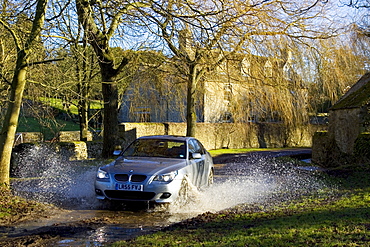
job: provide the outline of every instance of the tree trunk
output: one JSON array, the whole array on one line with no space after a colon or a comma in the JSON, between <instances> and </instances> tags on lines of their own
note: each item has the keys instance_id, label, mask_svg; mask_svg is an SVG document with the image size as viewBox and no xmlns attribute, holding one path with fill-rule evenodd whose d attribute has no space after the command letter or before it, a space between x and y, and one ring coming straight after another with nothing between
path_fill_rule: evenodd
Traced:
<instances>
[{"instance_id":1,"label":"tree trunk","mask_svg":"<svg viewBox=\"0 0 370 247\"><path fill-rule=\"evenodd\" d=\"M18 56L18 65L16 70L15 71L12 83L10 99L0 135L0 184L9 185L10 164L11 160L12 150L14 142L16 131L18 124L19 113L20 111L26 80L27 66L22 66L25 60L25 53L21 52Z\"/></svg>"},{"instance_id":2,"label":"tree trunk","mask_svg":"<svg viewBox=\"0 0 370 247\"><path fill-rule=\"evenodd\" d=\"M28 38L25 43L23 50L22 47L22 42L18 37L14 31L10 29L10 27L3 23L2 24L7 27L8 31L11 32L17 47L17 59L13 77L7 111L0 134L0 183L9 186L10 178L10 166L12 150L14 143L15 135L18 124L19 114L22 102L24 89L26 84L26 78L28 67L28 56L32 49L35 43L39 38L44 22L44 18L47 7L47 0L37 0L36 12L31 31Z\"/></svg>"},{"instance_id":3,"label":"tree trunk","mask_svg":"<svg viewBox=\"0 0 370 247\"><path fill-rule=\"evenodd\" d=\"M76 77L77 77L79 82L77 86L78 88L79 101L78 102L78 108L80 128L80 141L88 141L89 125L89 107L88 101L90 94L90 72L89 66L92 66L92 64L89 64L88 60L89 54L86 39L84 35L83 44L83 53L84 55L82 60L80 62L78 56L75 57L77 65ZM75 49L78 50L79 48L78 43L75 43ZM81 66L82 69L80 71L80 63L82 63Z\"/></svg>"},{"instance_id":4,"label":"tree trunk","mask_svg":"<svg viewBox=\"0 0 370 247\"><path fill-rule=\"evenodd\" d=\"M78 104L79 109L79 113L80 131L80 140L83 141L87 141L88 139L88 104L86 99L84 98L79 101L79 106Z\"/></svg>"},{"instance_id":5,"label":"tree trunk","mask_svg":"<svg viewBox=\"0 0 370 247\"><path fill-rule=\"evenodd\" d=\"M83 26L88 38L88 41L93 48L98 58L99 62L102 79L102 90L104 103L103 132L103 144L102 157L105 158L111 157L116 146L119 144L117 135L118 133L118 92L116 82L116 78L117 76L128 62L129 61L124 58L116 69L115 67L114 58L110 51L109 40L112 37L108 33L104 33L99 30L94 20L93 10L88 1L76 0L76 4L79 21ZM112 24L112 30L117 27Z\"/></svg>"},{"instance_id":6,"label":"tree trunk","mask_svg":"<svg viewBox=\"0 0 370 247\"><path fill-rule=\"evenodd\" d=\"M116 148L117 145L119 145L118 140L118 91L116 83L102 83L102 89L104 101L104 110L103 127L104 125L103 134L103 143L104 143L102 152L102 156L105 158L112 156L113 152Z\"/></svg>"},{"instance_id":7,"label":"tree trunk","mask_svg":"<svg viewBox=\"0 0 370 247\"><path fill-rule=\"evenodd\" d=\"M196 82L196 66L190 66L190 73L187 88L187 115L186 113L187 127L186 136L190 136L195 137L196 131L196 122L197 122L195 98L197 80Z\"/></svg>"}]
</instances>

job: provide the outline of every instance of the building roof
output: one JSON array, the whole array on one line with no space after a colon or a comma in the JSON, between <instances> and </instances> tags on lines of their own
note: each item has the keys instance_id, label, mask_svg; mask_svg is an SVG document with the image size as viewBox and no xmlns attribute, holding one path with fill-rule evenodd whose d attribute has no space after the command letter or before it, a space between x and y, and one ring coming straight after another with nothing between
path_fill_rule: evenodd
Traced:
<instances>
[{"instance_id":1,"label":"building roof","mask_svg":"<svg viewBox=\"0 0 370 247\"><path fill-rule=\"evenodd\" d=\"M358 108L370 104L370 73L367 73L361 77L360 80L349 89L346 94L345 94L329 109L332 110Z\"/></svg>"}]
</instances>

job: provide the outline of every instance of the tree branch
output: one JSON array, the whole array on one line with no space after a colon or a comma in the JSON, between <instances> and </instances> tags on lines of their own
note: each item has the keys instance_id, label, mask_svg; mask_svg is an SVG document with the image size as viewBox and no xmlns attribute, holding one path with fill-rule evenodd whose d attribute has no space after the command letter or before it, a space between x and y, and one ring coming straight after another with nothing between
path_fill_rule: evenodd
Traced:
<instances>
[{"instance_id":1,"label":"tree branch","mask_svg":"<svg viewBox=\"0 0 370 247\"><path fill-rule=\"evenodd\" d=\"M41 61L29 63L26 65L30 66L40 64L53 63L51 62L61 61L65 59L63 58L59 58L61 59L53 59Z\"/></svg>"},{"instance_id":2,"label":"tree branch","mask_svg":"<svg viewBox=\"0 0 370 247\"><path fill-rule=\"evenodd\" d=\"M11 82L8 80L7 79L2 73L0 73L0 76L7 84L11 85Z\"/></svg>"},{"instance_id":3,"label":"tree branch","mask_svg":"<svg viewBox=\"0 0 370 247\"><path fill-rule=\"evenodd\" d=\"M14 31L14 30L11 29L4 21L0 19L0 25L1 23L4 27L4 28L8 30L13 38L16 48L18 52L22 49L21 47L21 43L18 37Z\"/></svg>"}]
</instances>

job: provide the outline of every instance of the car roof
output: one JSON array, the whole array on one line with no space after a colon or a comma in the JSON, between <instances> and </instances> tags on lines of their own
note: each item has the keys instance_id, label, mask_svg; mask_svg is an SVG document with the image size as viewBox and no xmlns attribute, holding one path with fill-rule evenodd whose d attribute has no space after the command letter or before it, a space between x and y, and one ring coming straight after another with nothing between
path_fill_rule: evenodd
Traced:
<instances>
[{"instance_id":1,"label":"car roof","mask_svg":"<svg viewBox=\"0 0 370 247\"><path fill-rule=\"evenodd\" d=\"M186 141L190 139L195 139L192 137L181 136L169 135L154 135L150 136L143 136L136 139L163 139L167 140L182 141Z\"/></svg>"}]
</instances>

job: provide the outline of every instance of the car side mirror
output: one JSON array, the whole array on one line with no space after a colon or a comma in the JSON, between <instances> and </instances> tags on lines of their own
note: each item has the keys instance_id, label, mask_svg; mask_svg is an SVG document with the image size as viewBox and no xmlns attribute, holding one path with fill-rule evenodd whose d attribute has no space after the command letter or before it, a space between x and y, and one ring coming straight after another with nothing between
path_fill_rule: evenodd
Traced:
<instances>
[{"instance_id":1,"label":"car side mirror","mask_svg":"<svg viewBox=\"0 0 370 247\"><path fill-rule=\"evenodd\" d=\"M122 151L120 150L117 150L113 151L113 153L114 156L119 156L120 155Z\"/></svg>"},{"instance_id":2,"label":"car side mirror","mask_svg":"<svg viewBox=\"0 0 370 247\"><path fill-rule=\"evenodd\" d=\"M199 159L203 156L199 153L192 153L192 158L195 159Z\"/></svg>"}]
</instances>

